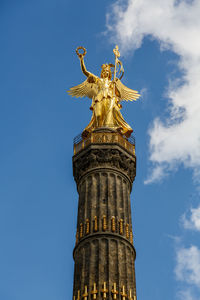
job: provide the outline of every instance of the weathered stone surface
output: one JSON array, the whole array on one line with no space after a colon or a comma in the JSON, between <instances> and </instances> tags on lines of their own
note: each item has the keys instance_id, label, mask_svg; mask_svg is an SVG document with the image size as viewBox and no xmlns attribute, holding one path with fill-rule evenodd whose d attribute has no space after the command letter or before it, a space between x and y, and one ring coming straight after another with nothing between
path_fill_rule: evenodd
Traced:
<instances>
[{"instance_id":1,"label":"weathered stone surface","mask_svg":"<svg viewBox=\"0 0 200 300\"><path fill-rule=\"evenodd\" d=\"M124 150L121 146L117 145L113 146L108 144L102 145L93 145L95 144L89 146L81 152L73 157L73 174L76 181L78 182L83 175L92 169L107 168L111 168L121 172L125 175L129 177L130 181L133 182L135 177L136 171L136 157Z\"/></svg>"}]
</instances>

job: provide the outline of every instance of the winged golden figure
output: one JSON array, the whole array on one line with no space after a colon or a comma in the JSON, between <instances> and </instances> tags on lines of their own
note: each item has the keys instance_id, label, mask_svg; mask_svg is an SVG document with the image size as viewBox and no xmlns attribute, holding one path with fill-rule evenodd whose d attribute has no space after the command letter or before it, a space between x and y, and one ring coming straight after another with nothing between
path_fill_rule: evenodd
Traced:
<instances>
[{"instance_id":1,"label":"winged golden figure","mask_svg":"<svg viewBox=\"0 0 200 300\"><path fill-rule=\"evenodd\" d=\"M93 74L87 70L84 61L84 57L86 53L86 49L82 47L77 47L76 52L80 60L81 68L82 72L88 78L83 82L76 86L71 88L68 92L71 96L79 98L80 97L87 97L93 100L90 108L93 112L92 117L90 122L83 132L83 136L86 136L96 129L102 127L108 127L116 130L127 137L129 137L133 131L131 127L126 123L120 111L122 107L120 102L123 100L129 101L133 101L137 100L140 96L138 92L127 87L121 82L124 72L123 67L121 62L118 58L120 55L118 48L118 45L113 51L115 55L115 65L111 64L103 64L101 67L101 73L100 77ZM115 77L118 72L121 78ZM81 48L85 52L79 53ZM111 71L114 69L114 72Z\"/></svg>"}]
</instances>

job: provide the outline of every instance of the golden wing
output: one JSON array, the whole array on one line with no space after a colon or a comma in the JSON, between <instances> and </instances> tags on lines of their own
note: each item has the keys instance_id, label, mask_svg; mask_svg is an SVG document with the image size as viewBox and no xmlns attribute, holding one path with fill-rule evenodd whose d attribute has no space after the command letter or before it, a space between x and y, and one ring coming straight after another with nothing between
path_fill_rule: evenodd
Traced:
<instances>
[{"instance_id":1,"label":"golden wing","mask_svg":"<svg viewBox=\"0 0 200 300\"><path fill-rule=\"evenodd\" d=\"M96 79L97 78L93 77L94 78L88 77L85 81L78 85L77 86L71 87L69 91L67 91L69 95L70 95L77 98L80 97L80 98L85 97L92 98L97 95L98 91L97 85L96 83Z\"/></svg>"},{"instance_id":2,"label":"golden wing","mask_svg":"<svg viewBox=\"0 0 200 300\"><path fill-rule=\"evenodd\" d=\"M138 91L133 90L127 87L117 78L116 81L116 86L117 90L119 93L118 98L119 96L120 100L133 101L133 100L135 101L140 97L140 93L139 95Z\"/></svg>"}]
</instances>

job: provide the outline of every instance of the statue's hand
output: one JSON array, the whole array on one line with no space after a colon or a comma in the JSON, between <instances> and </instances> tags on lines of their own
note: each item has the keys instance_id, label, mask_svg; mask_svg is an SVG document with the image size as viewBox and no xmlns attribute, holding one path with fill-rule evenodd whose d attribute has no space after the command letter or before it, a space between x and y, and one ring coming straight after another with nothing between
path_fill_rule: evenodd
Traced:
<instances>
[{"instance_id":1,"label":"statue's hand","mask_svg":"<svg viewBox=\"0 0 200 300\"><path fill-rule=\"evenodd\" d=\"M80 54L77 54L80 60L82 60L84 56L82 53L78 53Z\"/></svg>"}]
</instances>

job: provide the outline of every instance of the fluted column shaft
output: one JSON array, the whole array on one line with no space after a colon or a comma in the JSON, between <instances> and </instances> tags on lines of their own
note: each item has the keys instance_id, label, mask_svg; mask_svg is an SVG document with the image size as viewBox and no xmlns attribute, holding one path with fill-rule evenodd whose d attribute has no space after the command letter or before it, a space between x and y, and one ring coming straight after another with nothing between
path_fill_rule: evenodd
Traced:
<instances>
[{"instance_id":1,"label":"fluted column shaft","mask_svg":"<svg viewBox=\"0 0 200 300\"><path fill-rule=\"evenodd\" d=\"M135 174L136 161L135 156L116 143L114 144L105 143L107 144L93 144L84 149L73 157L74 176L77 183L77 188L79 195L79 200L77 224L76 245L73 253L75 262L74 279L74 300L86 296L84 300L95 299L96 295L100 299L136 299L135 274L135 251L133 243L130 198L130 194Z\"/></svg>"}]
</instances>

